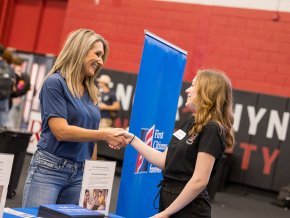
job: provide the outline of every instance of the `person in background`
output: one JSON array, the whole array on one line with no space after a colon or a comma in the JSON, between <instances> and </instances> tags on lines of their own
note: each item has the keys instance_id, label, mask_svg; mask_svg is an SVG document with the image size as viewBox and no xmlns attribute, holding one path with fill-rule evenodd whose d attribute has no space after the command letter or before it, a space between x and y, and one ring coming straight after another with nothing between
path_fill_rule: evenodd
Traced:
<instances>
[{"instance_id":1,"label":"person in background","mask_svg":"<svg viewBox=\"0 0 290 218\"><path fill-rule=\"evenodd\" d=\"M5 49L3 53L2 54L2 58L11 66L13 62L13 55L11 50Z\"/></svg>"},{"instance_id":2,"label":"person in background","mask_svg":"<svg viewBox=\"0 0 290 218\"><path fill-rule=\"evenodd\" d=\"M116 134L116 136L123 135L132 146L151 163L162 169L163 177L160 190L159 213L153 216L155 218L166 218L170 217L175 218L198 218L202 217L207 218L211 218L211 207L210 198L208 193L206 187L211 177L214 176L216 169L226 148L231 148L234 144L233 114L232 87L230 81L224 73L216 70L208 69L198 71L190 86L186 91L187 97L186 106L195 111L182 126L179 130L174 133L166 150L161 152L147 145L137 137L131 133L125 131Z\"/></svg>"},{"instance_id":3,"label":"person in background","mask_svg":"<svg viewBox=\"0 0 290 218\"><path fill-rule=\"evenodd\" d=\"M89 29L79 29L70 33L52 68L43 82L40 94L40 104L42 124L42 130L37 149L32 158L25 183L23 197L23 207L37 207L42 204L78 204L80 195L85 159L91 159L95 142L103 140L112 146L117 149L126 145L126 139L122 136L114 136L118 129L98 129L100 120L99 99L99 92L94 83L99 72L107 58L108 52L108 43L102 36Z\"/></svg>"},{"instance_id":4,"label":"person in background","mask_svg":"<svg viewBox=\"0 0 290 218\"><path fill-rule=\"evenodd\" d=\"M115 92L111 90L113 84L112 83L111 78L107 75L103 74L95 81L97 81L97 85L101 94L101 103L100 101L99 106L101 113L101 119L99 129L106 128L112 128L114 123L114 120L118 117L118 113L120 109L120 104L117 100ZM97 145L95 145L92 157L93 161L97 159Z\"/></svg>"},{"instance_id":5,"label":"person in background","mask_svg":"<svg viewBox=\"0 0 290 218\"><path fill-rule=\"evenodd\" d=\"M5 48L1 43L0 45L0 127L6 126L8 120L9 106L9 102L10 96L13 90L13 86L15 82L15 75L10 65L12 62L12 53Z\"/></svg>"},{"instance_id":6,"label":"person in background","mask_svg":"<svg viewBox=\"0 0 290 218\"><path fill-rule=\"evenodd\" d=\"M113 123L115 119L116 119L118 115L118 111L120 110L120 104L116 97L116 96L115 92L111 90L112 85L111 78L107 75L101 75L97 80L98 87L101 93L101 102L99 105L101 112L101 117L100 128L113 127Z\"/></svg>"},{"instance_id":7,"label":"person in background","mask_svg":"<svg viewBox=\"0 0 290 218\"><path fill-rule=\"evenodd\" d=\"M10 96L13 98L19 97L24 95L29 91L30 87L30 76L26 73L23 70L23 66L24 60L21 58L17 56L14 56L13 59L12 65L11 65L14 71L16 76L16 80L12 95Z\"/></svg>"},{"instance_id":8,"label":"person in background","mask_svg":"<svg viewBox=\"0 0 290 218\"><path fill-rule=\"evenodd\" d=\"M23 72L23 66L24 60L21 58L17 56L13 56L13 60L11 66L14 71L15 75L15 83L13 87L13 91L10 96L9 109L10 107L9 116L9 120L7 124L8 127L16 128L20 128L21 124L21 113L23 105L24 98L23 97L30 89L30 76L26 73Z\"/></svg>"}]
</instances>

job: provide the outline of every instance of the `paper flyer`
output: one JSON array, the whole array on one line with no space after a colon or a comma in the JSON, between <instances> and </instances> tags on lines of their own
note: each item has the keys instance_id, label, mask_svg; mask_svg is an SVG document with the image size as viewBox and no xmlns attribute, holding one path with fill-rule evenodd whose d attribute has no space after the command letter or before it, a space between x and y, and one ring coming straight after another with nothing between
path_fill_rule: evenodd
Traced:
<instances>
[{"instance_id":1,"label":"paper flyer","mask_svg":"<svg viewBox=\"0 0 290 218\"><path fill-rule=\"evenodd\" d=\"M116 162L110 161L87 160L85 163L85 167L84 172L81 192L80 197L79 206L100 212L107 216L109 212L109 208L111 197L113 183L114 177L115 172Z\"/></svg>"},{"instance_id":2,"label":"paper flyer","mask_svg":"<svg viewBox=\"0 0 290 218\"><path fill-rule=\"evenodd\" d=\"M4 207L4 211L6 214L13 215L14 218L14 216L18 217L31 218L35 218L36 216L31 214L22 212L6 207L5 209Z\"/></svg>"},{"instance_id":3,"label":"paper flyer","mask_svg":"<svg viewBox=\"0 0 290 218\"><path fill-rule=\"evenodd\" d=\"M10 178L13 161L14 155L10 154L8 154L0 153L0 218L2 218L3 214L3 210L5 205L7 192L9 182Z\"/></svg>"}]
</instances>

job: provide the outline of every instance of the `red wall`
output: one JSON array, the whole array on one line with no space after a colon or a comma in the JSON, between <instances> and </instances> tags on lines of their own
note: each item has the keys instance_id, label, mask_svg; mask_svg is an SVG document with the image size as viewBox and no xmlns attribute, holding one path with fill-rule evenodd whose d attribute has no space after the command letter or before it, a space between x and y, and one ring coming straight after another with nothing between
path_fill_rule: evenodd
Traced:
<instances>
[{"instance_id":1,"label":"red wall","mask_svg":"<svg viewBox=\"0 0 290 218\"><path fill-rule=\"evenodd\" d=\"M281 13L279 22L274 22L272 18L275 12L241 9L205 6L141 0L100 0L99 6L92 0L71 0L68 7L64 30L65 35L70 30L80 27L92 28L108 39L110 43L110 56L106 67L123 71L137 73L141 56L143 41L143 30L147 29L188 51L188 60L185 75L185 80L191 80L196 70L201 67L213 67L223 69L230 77L235 89L286 96L290 96L290 13Z\"/></svg>"},{"instance_id":2,"label":"red wall","mask_svg":"<svg viewBox=\"0 0 290 218\"><path fill-rule=\"evenodd\" d=\"M18 20L23 19L29 23L24 27L31 32L22 39L23 35L15 34L18 30L13 27L11 39L8 45L31 52L32 42L37 39L39 43L35 46L33 51L44 53L52 53L57 54L61 44L69 31L78 28L91 28L105 37L110 42L110 54L106 68L127 72L138 73L144 37L144 28L188 51L188 59L184 80L191 80L199 67L211 67L223 69L230 77L235 89L289 97L290 93L290 13L280 13L280 19L277 23L271 19L276 12L231 8L172 3L144 0L100 0L98 5L95 0L68 0L64 11L51 10L45 7L42 25L39 29L39 38L35 37L35 25L30 18L35 12L34 8L27 9L31 16L25 15L14 17ZM31 0L18 0L18 2L35 1ZM50 13L58 14L55 18ZM47 0L43 2L60 2ZM59 31L53 31L55 27ZM33 41L27 40L31 37ZM52 28L52 31L47 30Z\"/></svg>"},{"instance_id":3,"label":"red wall","mask_svg":"<svg viewBox=\"0 0 290 218\"><path fill-rule=\"evenodd\" d=\"M57 53L60 43L60 36L62 32L64 18L66 10L67 0L3 0L6 6L4 10L0 10L5 15L3 24L0 30L0 39L2 43L9 47L15 48L19 50L35 53Z\"/></svg>"}]
</instances>

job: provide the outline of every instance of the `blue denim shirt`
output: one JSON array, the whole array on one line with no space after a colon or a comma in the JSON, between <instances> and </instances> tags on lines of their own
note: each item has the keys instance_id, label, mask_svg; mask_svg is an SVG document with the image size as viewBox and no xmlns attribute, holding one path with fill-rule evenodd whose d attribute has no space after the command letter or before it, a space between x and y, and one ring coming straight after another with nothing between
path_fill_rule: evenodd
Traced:
<instances>
[{"instance_id":1,"label":"blue denim shirt","mask_svg":"<svg viewBox=\"0 0 290 218\"><path fill-rule=\"evenodd\" d=\"M57 156L74 161L82 162L87 159L90 159L93 151L94 142L78 142L58 141L53 134L48 125L48 121L50 117L60 117L66 119L69 125L72 125L88 129L98 129L100 118L100 111L98 106L93 104L86 90L84 94L81 98L74 97L69 90L65 80L60 74L61 73L57 72L47 78L44 83L40 93L40 99L42 123L42 131L38 147L39 149L43 149Z\"/></svg>"}]
</instances>

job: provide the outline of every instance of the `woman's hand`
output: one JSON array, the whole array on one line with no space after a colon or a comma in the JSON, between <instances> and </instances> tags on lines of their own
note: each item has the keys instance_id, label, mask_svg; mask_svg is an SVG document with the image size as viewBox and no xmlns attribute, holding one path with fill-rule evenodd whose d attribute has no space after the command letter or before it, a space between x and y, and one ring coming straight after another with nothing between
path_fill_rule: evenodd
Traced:
<instances>
[{"instance_id":1,"label":"woman's hand","mask_svg":"<svg viewBox=\"0 0 290 218\"><path fill-rule=\"evenodd\" d=\"M117 131L115 134L116 137L122 136L125 137L126 141L127 144L131 143L133 139L134 136L135 135L123 129L120 129L120 131Z\"/></svg>"},{"instance_id":2,"label":"woman's hand","mask_svg":"<svg viewBox=\"0 0 290 218\"><path fill-rule=\"evenodd\" d=\"M159 213L154 215L155 216L150 217L153 218L169 218L170 216L164 211L163 211Z\"/></svg>"},{"instance_id":3,"label":"woman's hand","mask_svg":"<svg viewBox=\"0 0 290 218\"><path fill-rule=\"evenodd\" d=\"M125 137L121 135L117 135L118 131L119 132L125 131L123 129L119 128L110 128L106 129L102 129L102 130L104 134L104 140L108 143L111 148L115 149L119 149L126 146L127 145L127 141Z\"/></svg>"},{"instance_id":4,"label":"woman's hand","mask_svg":"<svg viewBox=\"0 0 290 218\"><path fill-rule=\"evenodd\" d=\"M125 130L120 130L115 133L115 136L118 137L122 136L123 137L126 139L126 143L129 144L149 162L154 165L161 169L161 170L164 169L167 152L167 148L164 152L159 151L152 147L147 145L147 144L135 135Z\"/></svg>"}]
</instances>

